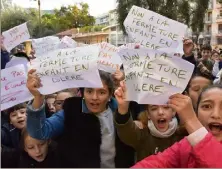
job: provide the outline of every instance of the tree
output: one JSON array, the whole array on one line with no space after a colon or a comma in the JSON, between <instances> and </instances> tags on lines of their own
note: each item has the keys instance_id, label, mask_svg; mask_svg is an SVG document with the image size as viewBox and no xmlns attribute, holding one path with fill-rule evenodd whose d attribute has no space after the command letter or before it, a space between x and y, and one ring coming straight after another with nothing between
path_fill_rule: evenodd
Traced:
<instances>
[{"instance_id":1,"label":"tree","mask_svg":"<svg viewBox=\"0 0 222 169\"><path fill-rule=\"evenodd\" d=\"M155 12L165 16L171 19L177 20L186 24L189 25L190 19L190 5L188 1L188 0L142 0L117 0L118 4L117 9L118 17L118 21L122 30L125 32L125 29L123 23L131 7L134 5L147 9L151 10Z\"/></svg>"},{"instance_id":2,"label":"tree","mask_svg":"<svg viewBox=\"0 0 222 169\"><path fill-rule=\"evenodd\" d=\"M75 28L94 25L95 21L95 18L89 14L89 7L87 3L79 3L72 6L70 5L67 7L61 7L60 10L55 10L55 15L57 19L57 22L59 22L61 26L62 25L61 29L64 30L69 29L74 27Z\"/></svg>"},{"instance_id":3,"label":"tree","mask_svg":"<svg viewBox=\"0 0 222 169\"><path fill-rule=\"evenodd\" d=\"M191 26L192 30L198 39L200 32L202 32L204 28L204 20L206 11L208 7L209 1L210 0L195 0L195 5L193 10L192 17Z\"/></svg>"},{"instance_id":4,"label":"tree","mask_svg":"<svg viewBox=\"0 0 222 169\"><path fill-rule=\"evenodd\" d=\"M9 29L25 22L29 21L31 18L27 12L21 8L16 6L10 8L8 8L4 10L1 14L1 25L2 31L5 31Z\"/></svg>"}]
</instances>

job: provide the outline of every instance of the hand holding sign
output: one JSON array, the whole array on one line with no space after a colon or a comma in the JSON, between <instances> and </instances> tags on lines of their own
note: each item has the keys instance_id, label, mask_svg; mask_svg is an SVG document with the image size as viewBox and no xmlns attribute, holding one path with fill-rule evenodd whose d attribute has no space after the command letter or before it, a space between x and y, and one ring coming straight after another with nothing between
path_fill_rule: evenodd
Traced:
<instances>
[{"instance_id":1,"label":"hand holding sign","mask_svg":"<svg viewBox=\"0 0 222 169\"><path fill-rule=\"evenodd\" d=\"M32 69L36 69L36 73L40 78L43 85L39 90L42 95L51 94L65 89L82 87L86 87L97 88L102 87L102 83L98 71L97 64L99 49L97 46L88 46L84 47L74 48L62 49L58 49L51 52L45 55L32 61L30 65Z\"/></svg>"},{"instance_id":2,"label":"hand holding sign","mask_svg":"<svg viewBox=\"0 0 222 169\"><path fill-rule=\"evenodd\" d=\"M161 105L166 104L170 95L177 93L180 93L184 91L191 76L195 65L189 63L185 61L180 58L176 57L171 53L167 53L163 51L141 48L143 49L122 49L119 53L123 62L126 82L127 88L129 89L127 92L127 100L136 101L140 104L150 104Z\"/></svg>"},{"instance_id":3,"label":"hand holding sign","mask_svg":"<svg viewBox=\"0 0 222 169\"><path fill-rule=\"evenodd\" d=\"M192 40L190 39L184 39L183 42L183 48L185 56L191 56L192 54L192 52L194 48L194 44Z\"/></svg>"},{"instance_id":4,"label":"hand holding sign","mask_svg":"<svg viewBox=\"0 0 222 169\"><path fill-rule=\"evenodd\" d=\"M199 121L193 108L192 102L191 98L185 95L181 94L174 94L176 95L172 95L169 99L168 104L171 108L175 110L179 116L179 117L181 120L185 125L186 129L187 129L188 133L191 133L203 126L201 124Z\"/></svg>"},{"instance_id":5,"label":"hand holding sign","mask_svg":"<svg viewBox=\"0 0 222 169\"><path fill-rule=\"evenodd\" d=\"M123 115L127 113L128 111L129 106L129 102L127 101L126 100L126 89L125 82L123 81L121 82L120 83L120 87L117 88L114 94L118 104L118 112Z\"/></svg>"},{"instance_id":6,"label":"hand holding sign","mask_svg":"<svg viewBox=\"0 0 222 169\"><path fill-rule=\"evenodd\" d=\"M1 35L0 34L1 44L1 50L5 51L6 50L3 43L4 39L5 38Z\"/></svg>"},{"instance_id":7,"label":"hand holding sign","mask_svg":"<svg viewBox=\"0 0 222 169\"><path fill-rule=\"evenodd\" d=\"M35 74L36 72L36 70L35 69L31 69L28 73L28 74L27 84L26 85L30 92L34 97L40 97L41 95L41 94L38 89L41 87L42 87L41 81L39 77Z\"/></svg>"}]
</instances>

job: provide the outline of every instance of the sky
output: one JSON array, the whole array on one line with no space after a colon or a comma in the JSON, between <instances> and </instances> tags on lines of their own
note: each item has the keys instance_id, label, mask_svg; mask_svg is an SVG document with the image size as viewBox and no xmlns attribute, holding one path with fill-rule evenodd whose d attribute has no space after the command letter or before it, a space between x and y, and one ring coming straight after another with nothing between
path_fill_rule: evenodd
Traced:
<instances>
[{"instance_id":1,"label":"sky","mask_svg":"<svg viewBox=\"0 0 222 169\"><path fill-rule=\"evenodd\" d=\"M41 0L41 9L44 10L50 10L55 8L59 8L63 5L69 5L80 2L84 2L89 4L90 12L91 15L96 16L107 12L110 10L115 9L116 5L116 0ZM38 8L37 1L29 0L13 0L13 3L23 7L25 8L34 7Z\"/></svg>"}]
</instances>

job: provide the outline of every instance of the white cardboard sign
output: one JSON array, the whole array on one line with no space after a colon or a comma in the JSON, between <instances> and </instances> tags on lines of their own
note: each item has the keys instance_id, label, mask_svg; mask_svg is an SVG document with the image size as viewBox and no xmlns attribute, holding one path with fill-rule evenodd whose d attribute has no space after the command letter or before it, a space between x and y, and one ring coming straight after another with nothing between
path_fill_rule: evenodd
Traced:
<instances>
[{"instance_id":1,"label":"white cardboard sign","mask_svg":"<svg viewBox=\"0 0 222 169\"><path fill-rule=\"evenodd\" d=\"M135 101L141 104L147 104L162 105L167 103L169 96L170 96L176 93L182 93L186 87L193 73L194 65L180 58L175 56L171 53L167 53L160 51L149 49L142 48L144 49L124 49L119 52L121 58L123 63L126 80L127 92L127 99L130 101Z\"/></svg>"},{"instance_id":2,"label":"white cardboard sign","mask_svg":"<svg viewBox=\"0 0 222 169\"><path fill-rule=\"evenodd\" d=\"M33 97L29 91L26 86L27 77L27 73L25 70L25 69L24 65L17 65L12 67L1 70L1 110L3 110L7 109L16 105L33 99Z\"/></svg>"},{"instance_id":3,"label":"white cardboard sign","mask_svg":"<svg viewBox=\"0 0 222 169\"><path fill-rule=\"evenodd\" d=\"M35 56L37 57L41 57L46 54L54 50L59 49L60 41L58 37L52 36L48 36L46 37L45 37L37 39L32 39L32 45L35 51Z\"/></svg>"},{"instance_id":4,"label":"white cardboard sign","mask_svg":"<svg viewBox=\"0 0 222 169\"><path fill-rule=\"evenodd\" d=\"M3 37L4 37L3 44L7 51L10 52L11 50L12 49L18 45L29 39L30 39L30 35L27 27L27 23L23 23L23 24L17 26L6 31L2 33Z\"/></svg>"},{"instance_id":5,"label":"white cardboard sign","mask_svg":"<svg viewBox=\"0 0 222 169\"><path fill-rule=\"evenodd\" d=\"M182 42L183 38L186 34L187 26L183 24L173 20L151 11L137 6L133 6L129 12L127 17L124 22L124 24L126 31L131 38L134 43L138 43L144 46L152 49L167 48L177 48L180 42Z\"/></svg>"},{"instance_id":6,"label":"white cardboard sign","mask_svg":"<svg viewBox=\"0 0 222 169\"><path fill-rule=\"evenodd\" d=\"M60 49L53 51L42 57L35 60L31 63L30 68L37 69L37 74L40 78L43 86L39 90L42 94L46 95L47 94L51 94L65 89L82 87L99 88L103 86L99 75L97 63L98 56L99 52L99 48L95 46L88 46L84 47L81 47L64 49Z\"/></svg>"}]
</instances>

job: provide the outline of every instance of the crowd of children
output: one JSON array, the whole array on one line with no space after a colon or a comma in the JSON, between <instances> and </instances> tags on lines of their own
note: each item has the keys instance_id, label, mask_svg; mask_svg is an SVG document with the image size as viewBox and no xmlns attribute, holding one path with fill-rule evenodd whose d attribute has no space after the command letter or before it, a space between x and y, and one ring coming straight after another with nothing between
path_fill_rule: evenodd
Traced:
<instances>
[{"instance_id":1,"label":"crowd of children","mask_svg":"<svg viewBox=\"0 0 222 169\"><path fill-rule=\"evenodd\" d=\"M139 105L135 102L129 102L125 100L125 94L127 90L124 81L124 70L118 70L112 74L101 71L99 71L103 86L102 88L91 88L69 89L50 95L45 96L41 94L38 89L42 86L40 78L35 74L36 70L31 69L28 73L27 87L35 99L26 103L20 104L2 112L1 121L1 167L22 168L56 168L60 167L65 168L125 168L134 167L138 168L161 167L165 168L182 167L205 168L222 167L222 163L221 159L222 153L222 57L220 52L216 50L212 50L210 45L203 45L201 49L201 55L194 55L194 43L189 39L184 39L184 54L183 59L195 65L195 69L187 87L183 94L176 94L170 97L167 105ZM14 58L5 65L10 67L10 64L17 58ZM16 57L23 57L23 54L13 56Z\"/></svg>"}]
</instances>

